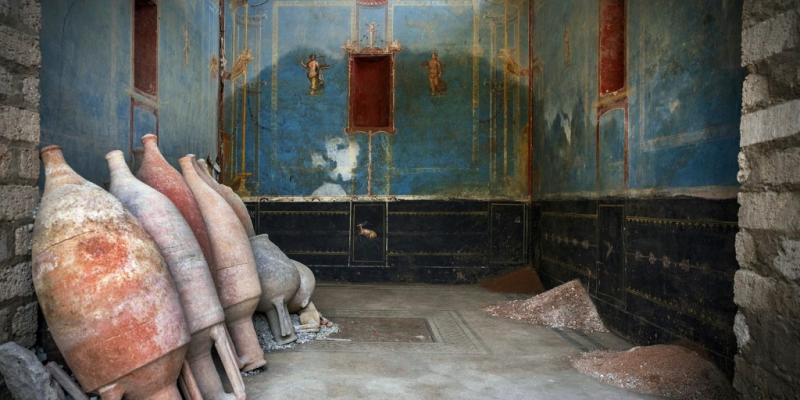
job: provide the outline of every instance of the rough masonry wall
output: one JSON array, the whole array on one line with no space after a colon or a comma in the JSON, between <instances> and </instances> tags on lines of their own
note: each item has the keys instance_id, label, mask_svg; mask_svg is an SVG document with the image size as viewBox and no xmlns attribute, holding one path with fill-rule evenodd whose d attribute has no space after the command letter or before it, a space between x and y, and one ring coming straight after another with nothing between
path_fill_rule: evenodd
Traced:
<instances>
[{"instance_id":1,"label":"rough masonry wall","mask_svg":"<svg viewBox=\"0 0 800 400\"><path fill-rule=\"evenodd\" d=\"M0 343L12 340L31 348L36 340L38 309L32 286L30 252L33 215L39 196L36 184L39 174L39 161L37 147L39 140L39 69L41 61L38 39L40 24L40 6L38 0L0 0Z\"/></svg>"},{"instance_id":2,"label":"rough masonry wall","mask_svg":"<svg viewBox=\"0 0 800 400\"><path fill-rule=\"evenodd\" d=\"M743 3L742 63L750 72L743 85L743 114L741 122L741 143L739 180L741 184L739 220L740 229L736 241L736 251L740 268L735 277L735 301L739 308L735 324L738 347L734 385L744 398L794 399L800 387L800 281L800 0L748 0Z\"/></svg>"}]
</instances>

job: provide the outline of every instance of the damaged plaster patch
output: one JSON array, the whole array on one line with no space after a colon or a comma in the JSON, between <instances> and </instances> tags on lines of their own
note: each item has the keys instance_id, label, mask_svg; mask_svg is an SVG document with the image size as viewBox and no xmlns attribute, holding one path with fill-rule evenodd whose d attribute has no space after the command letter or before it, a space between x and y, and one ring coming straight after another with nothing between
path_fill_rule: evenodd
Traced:
<instances>
[{"instance_id":1,"label":"damaged plaster patch","mask_svg":"<svg viewBox=\"0 0 800 400\"><path fill-rule=\"evenodd\" d=\"M341 187L343 186L333 183L327 182L323 184L312 193L312 196L345 196L347 195L346 191Z\"/></svg>"},{"instance_id":2,"label":"damaged plaster patch","mask_svg":"<svg viewBox=\"0 0 800 400\"><path fill-rule=\"evenodd\" d=\"M326 150L327 158L335 163L333 170L329 172L329 177L334 180L350 181L353 177L353 173L357 165L358 157L360 150L360 146L354 139L350 138L346 139L341 137L330 138L326 143Z\"/></svg>"},{"instance_id":3,"label":"damaged plaster patch","mask_svg":"<svg viewBox=\"0 0 800 400\"><path fill-rule=\"evenodd\" d=\"M671 102L670 103L669 107L670 113L675 113L675 111L679 108L681 103L679 100L676 99Z\"/></svg>"},{"instance_id":4,"label":"damaged plaster patch","mask_svg":"<svg viewBox=\"0 0 800 400\"><path fill-rule=\"evenodd\" d=\"M563 133L567 142L567 143L571 145L571 135L572 137L570 116L566 114L561 114L559 117L562 130Z\"/></svg>"},{"instance_id":5,"label":"damaged plaster patch","mask_svg":"<svg viewBox=\"0 0 800 400\"><path fill-rule=\"evenodd\" d=\"M313 152L311 156L312 162L312 166L315 167L320 168L324 168L328 167L328 162L324 157L323 155L317 152Z\"/></svg>"}]
</instances>

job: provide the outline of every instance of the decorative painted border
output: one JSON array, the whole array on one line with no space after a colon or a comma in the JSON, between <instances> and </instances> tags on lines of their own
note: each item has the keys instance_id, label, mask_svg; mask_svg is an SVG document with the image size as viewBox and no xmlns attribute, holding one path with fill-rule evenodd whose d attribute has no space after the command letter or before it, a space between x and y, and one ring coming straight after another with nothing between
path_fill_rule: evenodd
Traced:
<instances>
[{"instance_id":1,"label":"decorative painted border","mask_svg":"<svg viewBox=\"0 0 800 400\"><path fill-rule=\"evenodd\" d=\"M571 213L573 212L557 212L545 211L540 214L544 217L561 218L584 219L597 219L597 214Z\"/></svg>"},{"instance_id":2,"label":"decorative painted border","mask_svg":"<svg viewBox=\"0 0 800 400\"><path fill-rule=\"evenodd\" d=\"M625 222L641 224L665 226L679 226L695 228L712 229L721 229L738 230L738 221L725 221L709 219L681 219L665 218L641 216L625 216Z\"/></svg>"},{"instance_id":3,"label":"decorative painted border","mask_svg":"<svg viewBox=\"0 0 800 400\"><path fill-rule=\"evenodd\" d=\"M424 318L430 329L433 342L414 343L410 342L379 342L313 341L303 346L296 347L289 351L303 352L308 351L370 353L414 353L437 354L463 354L484 355L492 353L475 333L474 334L457 310L369 310L337 309L324 309L324 315L334 321L339 317L384 318Z\"/></svg>"}]
</instances>

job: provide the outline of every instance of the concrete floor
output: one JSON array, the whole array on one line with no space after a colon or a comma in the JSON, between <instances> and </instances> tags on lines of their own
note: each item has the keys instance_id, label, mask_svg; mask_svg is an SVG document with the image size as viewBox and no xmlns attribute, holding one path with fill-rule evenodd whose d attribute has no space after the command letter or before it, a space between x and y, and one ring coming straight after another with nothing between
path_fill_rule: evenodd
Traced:
<instances>
[{"instance_id":1,"label":"concrete floor","mask_svg":"<svg viewBox=\"0 0 800 400\"><path fill-rule=\"evenodd\" d=\"M321 313L335 322L337 318L424 318L431 332L424 342L417 340L372 342L361 339L350 341L318 341L301 345L292 350L268 353L268 371L245 378L249 399L481 399L627 399L652 398L602 384L573 370L567 358L584 350L602 349L626 349L630 345L612 334L585 335L532 326L524 323L492 317L482 311L482 307L517 296L489 292L477 286L419 285L361 285L319 284L313 299ZM347 338L345 331L336 337Z\"/></svg>"}]
</instances>

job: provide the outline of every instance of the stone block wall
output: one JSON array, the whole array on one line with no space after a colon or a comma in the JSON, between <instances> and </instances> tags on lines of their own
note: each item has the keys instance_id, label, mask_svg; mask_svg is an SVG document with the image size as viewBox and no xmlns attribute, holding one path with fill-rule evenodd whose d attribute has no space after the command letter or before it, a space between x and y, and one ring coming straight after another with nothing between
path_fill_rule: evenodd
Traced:
<instances>
[{"instance_id":1,"label":"stone block wall","mask_svg":"<svg viewBox=\"0 0 800 400\"><path fill-rule=\"evenodd\" d=\"M736 251L740 269L735 276L735 301L739 308L734 327L738 346L734 384L744 399L794 399L800 391L800 0L744 0L741 63L749 70L743 86L743 113L741 123L741 147L738 179L741 185L739 220L740 230L736 238Z\"/></svg>"},{"instance_id":2,"label":"stone block wall","mask_svg":"<svg viewBox=\"0 0 800 400\"><path fill-rule=\"evenodd\" d=\"M30 348L35 344L38 324L38 307L32 285L30 251L34 214L39 198L37 183L39 175L39 160L37 147L39 143L39 71L41 63L41 54L39 46L40 14L40 0L0 0L0 343L12 340Z\"/></svg>"}]
</instances>

